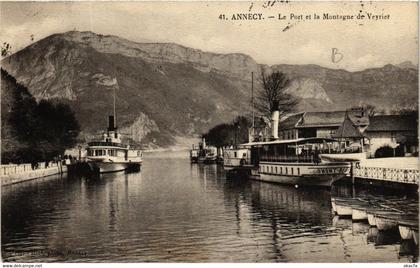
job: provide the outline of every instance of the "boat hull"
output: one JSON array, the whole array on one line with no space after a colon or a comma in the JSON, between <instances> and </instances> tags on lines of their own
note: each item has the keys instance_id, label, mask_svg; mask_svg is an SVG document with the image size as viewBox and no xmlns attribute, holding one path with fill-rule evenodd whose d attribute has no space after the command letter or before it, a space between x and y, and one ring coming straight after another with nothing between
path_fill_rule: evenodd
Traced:
<instances>
[{"instance_id":1,"label":"boat hull","mask_svg":"<svg viewBox=\"0 0 420 268\"><path fill-rule=\"evenodd\" d=\"M204 157L203 163L208 164L215 164L217 159L216 157L206 157L205 159Z\"/></svg>"},{"instance_id":2,"label":"boat hull","mask_svg":"<svg viewBox=\"0 0 420 268\"><path fill-rule=\"evenodd\" d=\"M383 231L392 231L397 229L398 227L398 223L396 220L389 218L384 217L377 215L375 215L376 227L377 225L378 230Z\"/></svg>"},{"instance_id":3,"label":"boat hull","mask_svg":"<svg viewBox=\"0 0 420 268\"><path fill-rule=\"evenodd\" d=\"M419 234L418 230L413 230L413 239L416 245L418 245L419 238Z\"/></svg>"},{"instance_id":4,"label":"boat hull","mask_svg":"<svg viewBox=\"0 0 420 268\"><path fill-rule=\"evenodd\" d=\"M413 233L410 227L402 225L400 225L398 226L400 235L402 240L408 240L413 239Z\"/></svg>"},{"instance_id":5,"label":"boat hull","mask_svg":"<svg viewBox=\"0 0 420 268\"><path fill-rule=\"evenodd\" d=\"M352 217L353 210L351 206L349 204L341 203L337 203L336 201L336 210L338 215L344 217Z\"/></svg>"},{"instance_id":6,"label":"boat hull","mask_svg":"<svg viewBox=\"0 0 420 268\"><path fill-rule=\"evenodd\" d=\"M367 220L368 218L368 216L365 210L361 208L357 208L353 207L352 212L352 220L357 221Z\"/></svg>"},{"instance_id":7,"label":"boat hull","mask_svg":"<svg viewBox=\"0 0 420 268\"><path fill-rule=\"evenodd\" d=\"M376 226L376 222L374 214L371 213L367 213L368 219L368 223L372 226Z\"/></svg>"},{"instance_id":8,"label":"boat hull","mask_svg":"<svg viewBox=\"0 0 420 268\"><path fill-rule=\"evenodd\" d=\"M131 164L132 165L140 166L141 165L140 161L139 163L129 162L120 163L116 162L103 162L89 161L88 164L90 168L93 172L106 173L119 172L124 171L130 168Z\"/></svg>"},{"instance_id":9,"label":"boat hull","mask_svg":"<svg viewBox=\"0 0 420 268\"><path fill-rule=\"evenodd\" d=\"M331 204L333 213L337 213L336 204L335 205L335 200L331 200Z\"/></svg>"},{"instance_id":10,"label":"boat hull","mask_svg":"<svg viewBox=\"0 0 420 268\"><path fill-rule=\"evenodd\" d=\"M266 174L262 173L259 177L253 179L269 182L299 186L315 186L330 187L334 182L343 176L330 175L312 176L294 176L280 175Z\"/></svg>"}]
</instances>

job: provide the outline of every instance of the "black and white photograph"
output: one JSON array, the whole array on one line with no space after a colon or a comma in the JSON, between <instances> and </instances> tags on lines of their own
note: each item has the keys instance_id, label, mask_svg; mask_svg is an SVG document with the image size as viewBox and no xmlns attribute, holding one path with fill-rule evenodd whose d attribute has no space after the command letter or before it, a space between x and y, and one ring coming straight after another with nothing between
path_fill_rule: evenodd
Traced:
<instances>
[{"instance_id":1,"label":"black and white photograph","mask_svg":"<svg viewBox=\"0 0 420 268\"><path fill-rule=\"evenodd\" d=\"M361 263L365 264L392 263L396 267L417 268L419 252L419 132L419 1L273 1L0 1L1 91L1 267L36 268L65 264L193 263L258 264L267 263L336 264Z\"/></svg>"}]
</instances>

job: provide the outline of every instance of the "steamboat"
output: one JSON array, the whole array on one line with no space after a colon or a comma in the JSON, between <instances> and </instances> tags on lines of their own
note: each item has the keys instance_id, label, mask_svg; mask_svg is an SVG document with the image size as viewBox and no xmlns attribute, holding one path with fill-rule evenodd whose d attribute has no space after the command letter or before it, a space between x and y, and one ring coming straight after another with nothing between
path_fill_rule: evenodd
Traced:
<instances>
[{"instance_id":1,"label":"steamboat","mask_svg":"<svg viewBox=\"0 0 420 268\"><path fill-rule=\"evenodd\" d=\"M331 152L329 145L337 141L333 139L327 138L305 138L290 140L278 140L278 133L279 112L275 111L272 116L272 140L270 141L244 143L232 149L225 149L224 158L224 168L230 177L236 174L246 174L249 178L269 182L295 185L296 186L322 186L329 187L336 181L344 177L350 173L351 163L343 161L337 162L321 162L319 156L322 153L326 154L327 149Z\"/></svg>"},{"instance_id":2,"label":"steamboat","mask_svg":"<svg viewBox=\"0 0 420 268\"><path fill-rule=\"evenodd\" d=\"M102 173L114 172L130 170L139 170L142 162L142 151L130 149L130 145L122 143L120 134L114 124L114 117L109 115L109 125L106 133L103 134L103 138L100 140L95 140L88 143L87 150L87 163L92 171Z\"/></svg>"}]
</instances>

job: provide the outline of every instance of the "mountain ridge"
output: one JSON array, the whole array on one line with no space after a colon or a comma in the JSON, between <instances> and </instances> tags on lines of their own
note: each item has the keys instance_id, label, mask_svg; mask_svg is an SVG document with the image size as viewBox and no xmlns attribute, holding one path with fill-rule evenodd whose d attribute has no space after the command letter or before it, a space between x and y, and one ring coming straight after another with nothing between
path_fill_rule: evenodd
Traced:
<instances>
[{"instance_id":1,"label":"mountain ridge","mask_svg":"<svg viewBox=\"0 0 420 268\"><path fill-rule=\"evenodd\" d=\"M307 65L278 64L271 66L259 64L251 57L242 53L222 54L207 52L172 43L138 43L115 36L97 35L91 32L71 32L48 36L2 60L2 66L21 83L26 86L37 99L50 98L68 102L76 112L77 117L81 122L83 133L86 137L96 129L102 129L106 124L107 113L112 112L112 95L113 79L117 80L117 118L122 129L133 131L138 142L155 146L169 146L175 142L175 137L189 137L199 135L218 123L229 122L237 115L250 113L251 72L255 73L256 82L261 71L283 71L290 77L292 85L288 90L300 99L298 109L307 111L343 109L365 103L374 104L380 108L415 105L413 99L417 100L418 75L415 69L395 66L393 65L353 72L341 69L331 69L313 64ZM257 91L260 86L257 82L253 84Z\"/></svg>"}]
</instances>

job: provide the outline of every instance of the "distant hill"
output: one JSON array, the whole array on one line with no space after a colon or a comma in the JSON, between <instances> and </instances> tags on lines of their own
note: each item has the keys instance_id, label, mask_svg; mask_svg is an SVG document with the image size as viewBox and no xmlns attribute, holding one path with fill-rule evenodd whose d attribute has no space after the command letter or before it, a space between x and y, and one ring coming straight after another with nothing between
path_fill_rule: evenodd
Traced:
<instances>
[{"instance_id":1,"label":"distant hill","mask_svg":"<svg viewBox=\"0 0 420 268\"><path fill-rule=\"evenodd\" d=\"M301 99L299 109L311 111L341 109L364 103L372 104L379 108L407 106L415 104L418 98L418 75L416 69L389 65L379 68L355 72L329 69L314 65L278 65L272 66L260 65L247 55L241 54L216 54L185 47L175 44L151 43L137 43L114 36L104 36L89 32L77 32L73 31L49 36L17 52L2 61L2 66L21 83L26 86L37 99L49 98L69 103L75 112L86 138L106 127L107 115L112 112L112 82L115 77L118 82L117 97L117 121L123 132L131 135L134 140L152 148L157 146L166 147L176 143L176 138L197 136L219 123L230 122L236 115L248 113L251 91L251 71L258 75L261 69L270 70L279 70L288 73L293 80L289 91ZM256 91L259 85L255 83Z\"/></svg>"}]
</instances>

